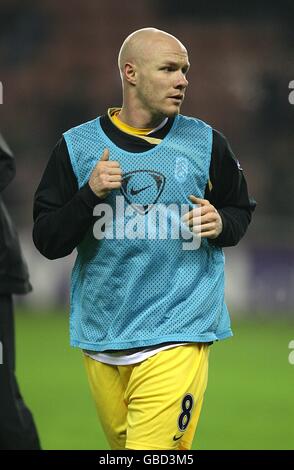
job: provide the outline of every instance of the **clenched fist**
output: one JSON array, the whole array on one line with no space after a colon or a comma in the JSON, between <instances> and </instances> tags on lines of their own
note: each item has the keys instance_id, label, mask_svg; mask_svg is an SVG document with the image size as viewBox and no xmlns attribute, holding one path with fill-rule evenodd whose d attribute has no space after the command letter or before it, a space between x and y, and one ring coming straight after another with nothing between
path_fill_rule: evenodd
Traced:
<instances>
[{"instance_id":1,"label":"clenched fist","mask_svg":"<svg viewBox=\"0 0 294 470\"><path fill-rule=\"evenodd\" d=\"M197 204L198 207L193 209L183 216L183 222L187 223L190 227L190 230L197 234L202 238L208 238L213 239L217 237L222 231L222 220L218 212L212 204L208 200L199 198L192 195L189 197L193 204Z\"/></svg>"},{"instance_id":2,"label":"clenched fist","mask_svg":"<svg viewBox=\"0 0 294 470\"><path fill-rule=\"evenodd\" d=\"M103 199L108 195L111 190L120 188L122 179L122 171L120 165L118 161L109 161L109 151L106 147L100 159L97 163L91 174L89 181L89 185L91 189L99 198Z\"/></svg>"}]
</instances>

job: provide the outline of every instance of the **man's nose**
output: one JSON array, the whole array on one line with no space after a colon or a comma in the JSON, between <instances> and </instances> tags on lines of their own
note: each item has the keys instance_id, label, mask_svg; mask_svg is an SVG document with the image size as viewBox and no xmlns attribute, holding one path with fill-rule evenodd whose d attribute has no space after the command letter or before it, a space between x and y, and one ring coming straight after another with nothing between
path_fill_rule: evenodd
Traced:
<instances>
[{"instance_id":1,"label":"man's nose","mask_svg":"<svg viewBox=\"0 0 294 470\"><path fill-rule=\"evenodd\" d=\"M177 84L176 88L185 89L188 85L189 82L188 81L186 77L183 73L180 73L179 78L178 76Z\"/></svg>"}]
</instances>

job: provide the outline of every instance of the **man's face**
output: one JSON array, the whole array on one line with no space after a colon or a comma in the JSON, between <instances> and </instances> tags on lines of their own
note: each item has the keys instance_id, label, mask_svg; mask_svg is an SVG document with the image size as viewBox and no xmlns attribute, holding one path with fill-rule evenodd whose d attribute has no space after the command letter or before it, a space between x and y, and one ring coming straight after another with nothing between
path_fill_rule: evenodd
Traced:
<instances>
[{"instance_id":1,"label":"man's face","mask_svg":"<svg viewBox=\"0 0 294 470\"><path fill-rule=\"evenodd\" d=\"M138 67L137 74L137 96L143 109L149 112L152 117L161 116L166 116L171 117L179 113L188 83L186 76L189 68L189 64L187 52L185 48L174 40L163 40L153 45L153 49L147 51L142 58Z\"/></svg>"}]
</instances>

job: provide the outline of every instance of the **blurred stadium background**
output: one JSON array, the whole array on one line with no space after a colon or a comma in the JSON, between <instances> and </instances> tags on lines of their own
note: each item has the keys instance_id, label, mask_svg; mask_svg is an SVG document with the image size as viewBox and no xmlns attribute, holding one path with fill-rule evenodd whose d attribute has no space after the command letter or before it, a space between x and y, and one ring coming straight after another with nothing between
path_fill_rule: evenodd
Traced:
<instances>
[{"instance_id":1,"label":"blurred stadium background","mask_svg":"<svg viewBox=\"0 0 294 470\"><path fill-rule=\"evenodd\" d=\"M17 370L23 392L35 415L44 449L108 449L107 444L96 419L83 368L81 354L68 347L68 307L69 277L74 254L62 260L48 261L36 251L31 240L33 195L52 149L62 132L71 127L105 112L107 107L121 104L120 80L116 64L118 50L124 38L135 29L151 25L166 30L177 36L187 47L190 57L189 88L182 112L205 120L226 135L247 176L250 193L259 202L253 222L245 239L235 248L226 249L227 300L233 321L235 338L212 347L209 387L194 448L206 449L294 449L294 366L289 359L289 342L294 339L294 210L294 134L293 130L294 108L289 99L289 84L294 78L294 2L287 0L236 3L232 1L120 0L73 0L69 3L55 0L32 1L0 0L0 80L3 86L3 103L0 107L0 128L16 155L18 175L3 195L19 230L35 292L23 298L17 298Z\"/></svg>"}]
</instances>

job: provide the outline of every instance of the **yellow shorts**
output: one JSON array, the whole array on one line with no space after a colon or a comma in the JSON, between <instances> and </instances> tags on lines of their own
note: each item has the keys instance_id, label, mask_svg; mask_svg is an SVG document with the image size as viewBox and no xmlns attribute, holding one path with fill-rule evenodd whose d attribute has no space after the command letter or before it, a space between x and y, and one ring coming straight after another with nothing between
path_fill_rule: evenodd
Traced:
<instances>
[{"instance_id":1,"label":"yellow shorts","mask_svg":"<svg viewBox=\"0 0 294 470\"><path fill-rule=\"evenodd\" d=\"M98 362L84 354L86 370L100 420L112 450L132 449L137 450L164 450L191 449L193 439L200 414L205 390L207 386L209 346L203 343L180 346L162 351L137 364L117 366Z\"/></svg>"}]
</instances>

